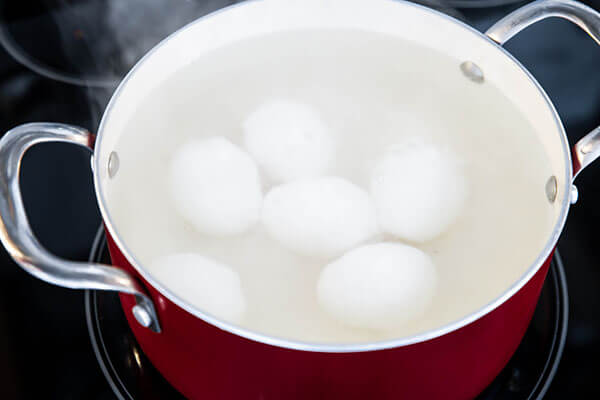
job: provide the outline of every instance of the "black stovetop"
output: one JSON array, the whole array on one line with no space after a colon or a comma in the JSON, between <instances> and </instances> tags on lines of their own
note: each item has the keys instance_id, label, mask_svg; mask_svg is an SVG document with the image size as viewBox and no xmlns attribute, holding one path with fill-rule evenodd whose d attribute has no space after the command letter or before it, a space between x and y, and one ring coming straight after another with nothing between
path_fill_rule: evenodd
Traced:
<instances>
[{"instance_id":1,"label":"black stovetop","mask_svg":"<svg viewBox=\"0 0 600 400\"><path fill-rule=\"evenodd\" d=\"M22 122L51 121L71 123L94 129L112 89L110 83L119 77L132 62L163 35L192 19L233 1L201 0L40 0L24 2L5 2L0 4L0 20L13 45L29 54L30 67L49 65L62 75L87 79L90 84L109 84L105 86L84 87L60 82L41 75L17 62L13 56L0 47L0 133ZM0 249L0 399L114 399L115 395L104 376L94 353L86 324L84 293L51 286L27 275L10 260L4 249ZM600 372L600 289L600 248L595 244L596 230L600 227L600 185L600 167L591 167L578 178L580 200L572 210L558 247L564 262L569 294L569 323L563 357L545 398L560 399L574 395L578 398L600 398L600 385L596 382ZM60 256L80 260L88 259L100 218L95 202L87 153L71 146L45 144L33 148L25 157L22 170L23 195L33 229L46 247ZM600 123L600 48L581 31L564 21L549 20L527 29L506 46L533 74L547 91L563 120L571 144ZM465 20L482 31L522 2L506 6L475 9L443 7L445 11ZM129 30L114 39L108 34L117 21L126 21ZM585 1L599 10L600 1ZM444 0L428 0L442 5ZM163 24L168 15L176 16ZM122 52L125 42L128 51ZM71 7L67 13L62 7Z\"/></svg>"}]
</instances>

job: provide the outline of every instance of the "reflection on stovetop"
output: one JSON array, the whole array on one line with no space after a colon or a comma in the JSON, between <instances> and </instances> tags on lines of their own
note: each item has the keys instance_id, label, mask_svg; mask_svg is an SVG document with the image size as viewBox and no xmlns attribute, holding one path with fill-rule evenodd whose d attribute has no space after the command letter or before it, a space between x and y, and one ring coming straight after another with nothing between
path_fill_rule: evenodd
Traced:
<instances>
[{"instance_id":1,"label":"reflection on stovetop","mask_svg":"<svg viewBox=\"0 0 600 400\"><path fill-rule=\"evenodd\" d=\"M83 293L51 286L27 275L10 260L4 250L0 249L0 378L0 399L114 399L113 394L95 358L86 327ZM561 399L574 394L579 398L600 398L600 386L596 381L600 372L600 284L596 228L600 223L600 167L591 167L578 178L580 201L573 208L558 247L565 263L570 297L569 328L563 357L546 398ZM46 247L60 256L78 260L86 260L99 220L89 169L89 156L85 151L65 145L48 144L35 147L26 155L22 170L23 195L33 229ZM580 30L564 21L548 20L526 30L505 45L532 73L546 90L562 118L571 144L600 123L600 48ZM94 129L112 88L84 88L58 82L42 77L22 66L0 48L0 133L25 121L55 121L71 123ZM525 1L507 6L477 9L441 8L483 30ZM0 20L4 24L13 22L32 34L24 37L30 49L42 49L49 53L52 36L35 30L26 14L16 14L19 20ZM71 54L63 65L75 62L69 72L79 71L76 54ZM45 7L36 10L36 18L52 17ZM206 0L213 9L230 1ZM58 1L62 4L94 2L94 0ZM600 10L600 0L584 2ZM167 3L173 8L171 0L152 0L152 4ZM9 2L27 7L34 2ZM40 4L58 3L53 0L39 0ZM134 1L135 7L143 7L144 2ZM88 41L92 47L100 42Z\"/></svg>"}]
</instances>

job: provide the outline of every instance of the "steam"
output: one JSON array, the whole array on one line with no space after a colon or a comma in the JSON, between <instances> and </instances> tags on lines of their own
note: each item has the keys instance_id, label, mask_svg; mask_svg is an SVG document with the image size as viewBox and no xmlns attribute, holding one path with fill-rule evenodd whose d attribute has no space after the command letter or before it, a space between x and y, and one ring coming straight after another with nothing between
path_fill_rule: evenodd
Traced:
<instances>
[{"instance_id":1,"label":"steam","mask_svg":"<svg viewBox=\"0 0 600 400\"><path fill-rule=\"evenodd\" d=\"M118 51L119 67L129 68L144 54L164 38L195 19L236 2L228 0L151 0L108 0L106 4L106 32L112 35L111 40L100 41L98 51L103 54Z\"/></svg>"},{"instance_id":2,"label":"steam","mask_svg":"<svg viewBox=\"0 0 600 400\"><path fill-rule=\"evenodd\" d=\"M38 60L34 54L29 54L21 48L4 26L0 25L0 43L16 60L37 73L51 79L85 87L88 94L89 103L96 120L92 123L97 124L110 96L122 78L141 57L164 38L194 20L212 12L238 2L234 0L89 0L85 1L55 0L51 9L47 11L55 26L55 36L44 39L49 41L60 40L62 53L54 56L64 68L49 65ZM460 18L456 10L446 6L450 3L444 0L415 0L416 3L421 3Z\"/></svg>"},{"instance_id":3,"label":"steam","mask_svg":"<svg viewBox=\"0 0 600 400\"><path fill-rule=\"evenodd\" d=\"M59 8L51 13L56 23L65 55L71 64L79 67L80 71L74 73L77 82L73 82L72 75L69 83L75 83L86 87L87 95L93 118L92 129L96 129L104 109L118 83L140 58L163 39L185 25L198 18L235 2L230 0L114 0L76 2L61 0Z\"/></svg>"},{"instance_id":4,"label":"steam","mask_svg":"<svg viewBox=\"0 0 600 400\"><path fill-rule=\"evenodd\" d=\"M95 117L94 124L98 123L100 115L112 93L122 78L141 57L164 38L190 22L209 13L237 2L230 0L93 0L84 1L58 0L49 4L42 17L29 17L25 23L29 28L27 35L12 32L5 23L0 23L0 43L15 60L38 74L50 79L86 88L92 113ZM38 40L52 43L47 49L42 45L39 50L31 51L30 46L20 46L31 40L31 33L49 35Z\"/></svg>"},{"instance_id":5,"label":"steam","mask_svg":"<svg viewBox=\"0 0 600 400\"><path fill-rule=\"evenodd\" d=\"M84 39L90 52L90 61L94 63L91 69L96 68L96 73L105 79L111 81L110 85L90 90L90 104L95 115L100 115L116 85L133 65L148 51L163 39L180 28L200 17L240 1L228 0L112 0L85 2L74 5L68 0L61 0L69 13L76 13L70 20L84 24L78 28L84 32ZM461 17L456 10L446 6L445 0L416 0L417 3L422 3L459 18ZM77 30L67 25L67 29L62 29L63 41L68 44ZM68 46L67 49L75 49L77 46ZM74 63L82 60L73 60Z\"/></svg>"}]
</instances>

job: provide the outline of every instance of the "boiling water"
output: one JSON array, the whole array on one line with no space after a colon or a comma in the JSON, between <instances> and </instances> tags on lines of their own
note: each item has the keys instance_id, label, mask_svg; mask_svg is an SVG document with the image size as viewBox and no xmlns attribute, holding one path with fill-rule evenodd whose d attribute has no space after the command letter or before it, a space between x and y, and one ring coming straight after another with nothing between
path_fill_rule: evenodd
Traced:
<instances>
[{"instance_id":1,"label":"boiling water","mask_svg":"<svg viewBox=\"0 0 600 400\"><path fill-rule=\"evenodd\" d=\"M434 51L382 35L351 31L306 31L282 33L243 41L208 54L162 81L131 117L115 150L120 155L120 170L108 187L109 206L120 234L137 259L146 267L160 256L178 252L197 252L229 265L239 273L247 305L241 326L273 336L309 342L361 342L399 338L443 326L481 308L517 281L544 246L556 211L545 196L544 185L551 173L550 164L532 128L521 113L496 88L487 83L477 84L464 77L459 68L459 61ZM218 238L200 234L175 212L168 191L168 167L176 149L190 139L222 135L243 148L242 125L248 114L270 98L289 99L314 106L335 136L337 157L329 174L341 176L366 189L373 160L390 146L411 135L425 135L431 142L452 148L463 161L470 188L466 208L447 232L429 242L414 245L431 255L438 272L438 285L432 302L425 313L388 332L347 327L326 314L317 303L316 284L323 266L333 260L305 257L284 248L267 235L259 223L246 234ZM273 184L263 178L264 194ZM162 279L162 283L169 288L170 279Z\"/></svg>"}]
</instances>

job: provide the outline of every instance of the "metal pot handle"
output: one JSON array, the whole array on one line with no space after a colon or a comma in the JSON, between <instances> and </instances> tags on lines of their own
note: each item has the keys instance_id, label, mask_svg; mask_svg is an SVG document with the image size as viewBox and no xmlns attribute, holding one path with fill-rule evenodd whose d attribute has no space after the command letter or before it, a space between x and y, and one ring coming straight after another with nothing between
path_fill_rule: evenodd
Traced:
<instances>
[{"instance_id":1,"label":"metal pot handle","mask_svg":"<svg viewBox=\"0 0 600 400\"><path fill-rule=\"evenodd\" d=\"M498 44L502 45L518 33L529 26L541 20L552 17L557 17L565 19L577 25L589 35L600 46L600 13L593 9L577 1L565 0L539 0L519 8L500 20L486 31L486 35ZM581 171L600 156L600 126L578 141L573 148L573 181ZM577 199L573 196L572 201Z\"/></svg>"},{"instance_id":2,"label":"metal pot handle","mask_svg":"<svg viewBox=\"0 0 600 400\"><path fill-rule=\"evenodd\" d=\"M85 129L68 125L53 123L29 123L17 127L7 132L0 141L0 240L16 263L32 275L46 282L73 289L90 289L118 291L134 295L137 303L131 311L139 323L155 332L160 332L160 327L154 305L135 278L121 269L96 263L68 261L57 257L49 252L39 243L31 229L23 204L20 188L19 176L21 160L25 152L33 145L45 142L62 142L76 144L92 150L94 136Z\"/></svg>"}]
</instances>

